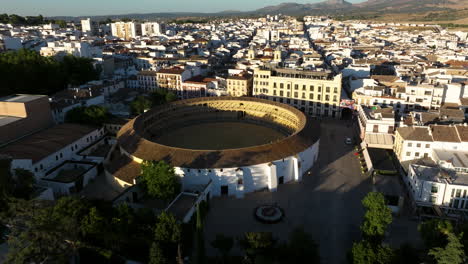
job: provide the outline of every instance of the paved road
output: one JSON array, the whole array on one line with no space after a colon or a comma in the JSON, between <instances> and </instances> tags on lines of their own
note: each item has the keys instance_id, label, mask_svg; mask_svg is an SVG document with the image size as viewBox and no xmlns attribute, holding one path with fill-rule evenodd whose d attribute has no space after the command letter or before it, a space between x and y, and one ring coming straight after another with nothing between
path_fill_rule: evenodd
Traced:
<instances>
[{"instance_id":1,"label":"paved road","mask_svg":"<svg viewBox=\"0 0 468 264\"><path fill-rule=\"evenodd\" d=\"M341 121L323 121L322 126L322 133L318 163L313 169L311 175L305 176L302 182L281 185L276 193L260 192L247 195L243 199L227 198L216 198L211 201L211 209L207 217L205 226L206 236L206 241L211 242L217 233L222 233L236 237L240 236L247 231L271 231L278 239L287 239L289 233L295 226L303 226L306 231L310 232L319 244L323 263L341 264L346 262L346 254L352 245L353 240L360 239L360 232L359 227L362 221L363 209L361 205L361 200L372 188L370 179L361 175L358 161L353 155L353 148L344 144L345 137L354 137L354 131ZM256 206L266 203L277 203L284 209L286 217L281 223L270 225L264 225L254 220L253 211ZM208 246L210 254L216 252ZM239 253L238 249L234 249L233 254Z\"/></svg>"}]
</instances>

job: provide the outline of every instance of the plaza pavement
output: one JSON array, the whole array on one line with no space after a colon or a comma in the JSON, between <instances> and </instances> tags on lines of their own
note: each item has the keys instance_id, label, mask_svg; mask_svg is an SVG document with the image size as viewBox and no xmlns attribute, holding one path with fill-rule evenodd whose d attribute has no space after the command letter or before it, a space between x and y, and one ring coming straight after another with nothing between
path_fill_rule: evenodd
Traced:
<instances>
[{"instance_id":1,"label":"plaza pavement","mask_svg":"<svg viewBox=\"0 0 468 264\"><path fill-rule=\"evenodd\" d=\"M351 247L353 241L360 238L360 226L364 211L361 204L362 199L372 188L370 177L361 175L359 162L353 154L353 147L343 144L346 137L355 137L355 131L342 120L322 121L319 158L310 175L305 175L302 182L280 185L277 192L262 191L246 195L242 200L234 197L222 197L212 199L210 203L211 207L206 219L205 230L208 254L216 254L209 244L215 237L219 233L236 237L240 237L244 232L253 231L271 231L277 239L286 240L290 232L294 227L303 226L319 244L322 263L346 263L346 254ZM276 203L285 211L285 217L282 222L271 225L262 224L254 219L253 211L258 205ZM239 248L235 248L231 254L240 254Z\"/></svg>"}]
</instances>

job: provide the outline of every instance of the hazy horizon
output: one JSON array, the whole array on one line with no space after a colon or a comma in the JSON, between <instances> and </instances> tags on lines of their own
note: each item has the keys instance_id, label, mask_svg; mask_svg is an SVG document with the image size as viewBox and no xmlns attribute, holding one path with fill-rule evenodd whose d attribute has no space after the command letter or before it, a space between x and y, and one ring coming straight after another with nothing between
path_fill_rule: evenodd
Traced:
<instances>
[{"instance_id":1,"label":"hazy horizon","mask_svg":"<svg viewBox=\"0 0 468 264\"><path fill-rule=\"evenodd\" d=\"M174 0L170 1L150 0L135 0L131 1L117 0L104 0L98 1L86 0L67 2L60 0L44 0L40 1L34 0L7 0L7 3L2 3L2 9L1 13L14 14L25 16L34 16L40 14L44 16L100 16L138 13L181 12L212 13L226 11L250 11L270 5L276 5L287 2L292 3L316 3L324 1L322 0L299 0L295 1L285 0L258 0L254 1L248 0L227 1L217 0ZM362 0L349 0L353 3L362 2Z\"/></svg>"}]
</instances>

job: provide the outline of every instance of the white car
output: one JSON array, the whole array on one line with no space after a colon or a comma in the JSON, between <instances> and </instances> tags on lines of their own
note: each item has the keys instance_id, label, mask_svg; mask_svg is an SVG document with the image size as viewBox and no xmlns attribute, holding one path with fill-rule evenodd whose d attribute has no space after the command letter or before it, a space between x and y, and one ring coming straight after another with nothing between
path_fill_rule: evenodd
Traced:
<instances>
[{"instance_id":1,"label":"white car","mask_svg":"<svg viewBox=\"0 0 468 264\"><path fill-rule=\"evenodd\" d=\"M351 138L347 137L345 139L345 144L350 145L354 144L353 143Z\"/></svg>"}]
</instances>

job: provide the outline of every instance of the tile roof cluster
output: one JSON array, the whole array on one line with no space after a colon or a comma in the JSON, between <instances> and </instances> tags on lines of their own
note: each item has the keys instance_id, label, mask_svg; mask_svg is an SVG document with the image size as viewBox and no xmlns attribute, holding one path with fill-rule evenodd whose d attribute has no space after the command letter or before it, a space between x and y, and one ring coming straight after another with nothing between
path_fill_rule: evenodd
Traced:
<instances>
[{"instance_id":1,"label":"tile roof cluster","mask_svg":"<svg viewBox=\"0 0 468 264\"><path fill-rule=\"evenodd\" d=\"M424 127L413 126L405 127L401 127L397 128L397 132L403 139L413 141L425 141L432 142L436 141L443 142L453 142L457 143L462 142L468 142L468 126L462 125L451 126L445 125L432 125Z\"/></svg>"}]
</instances>

